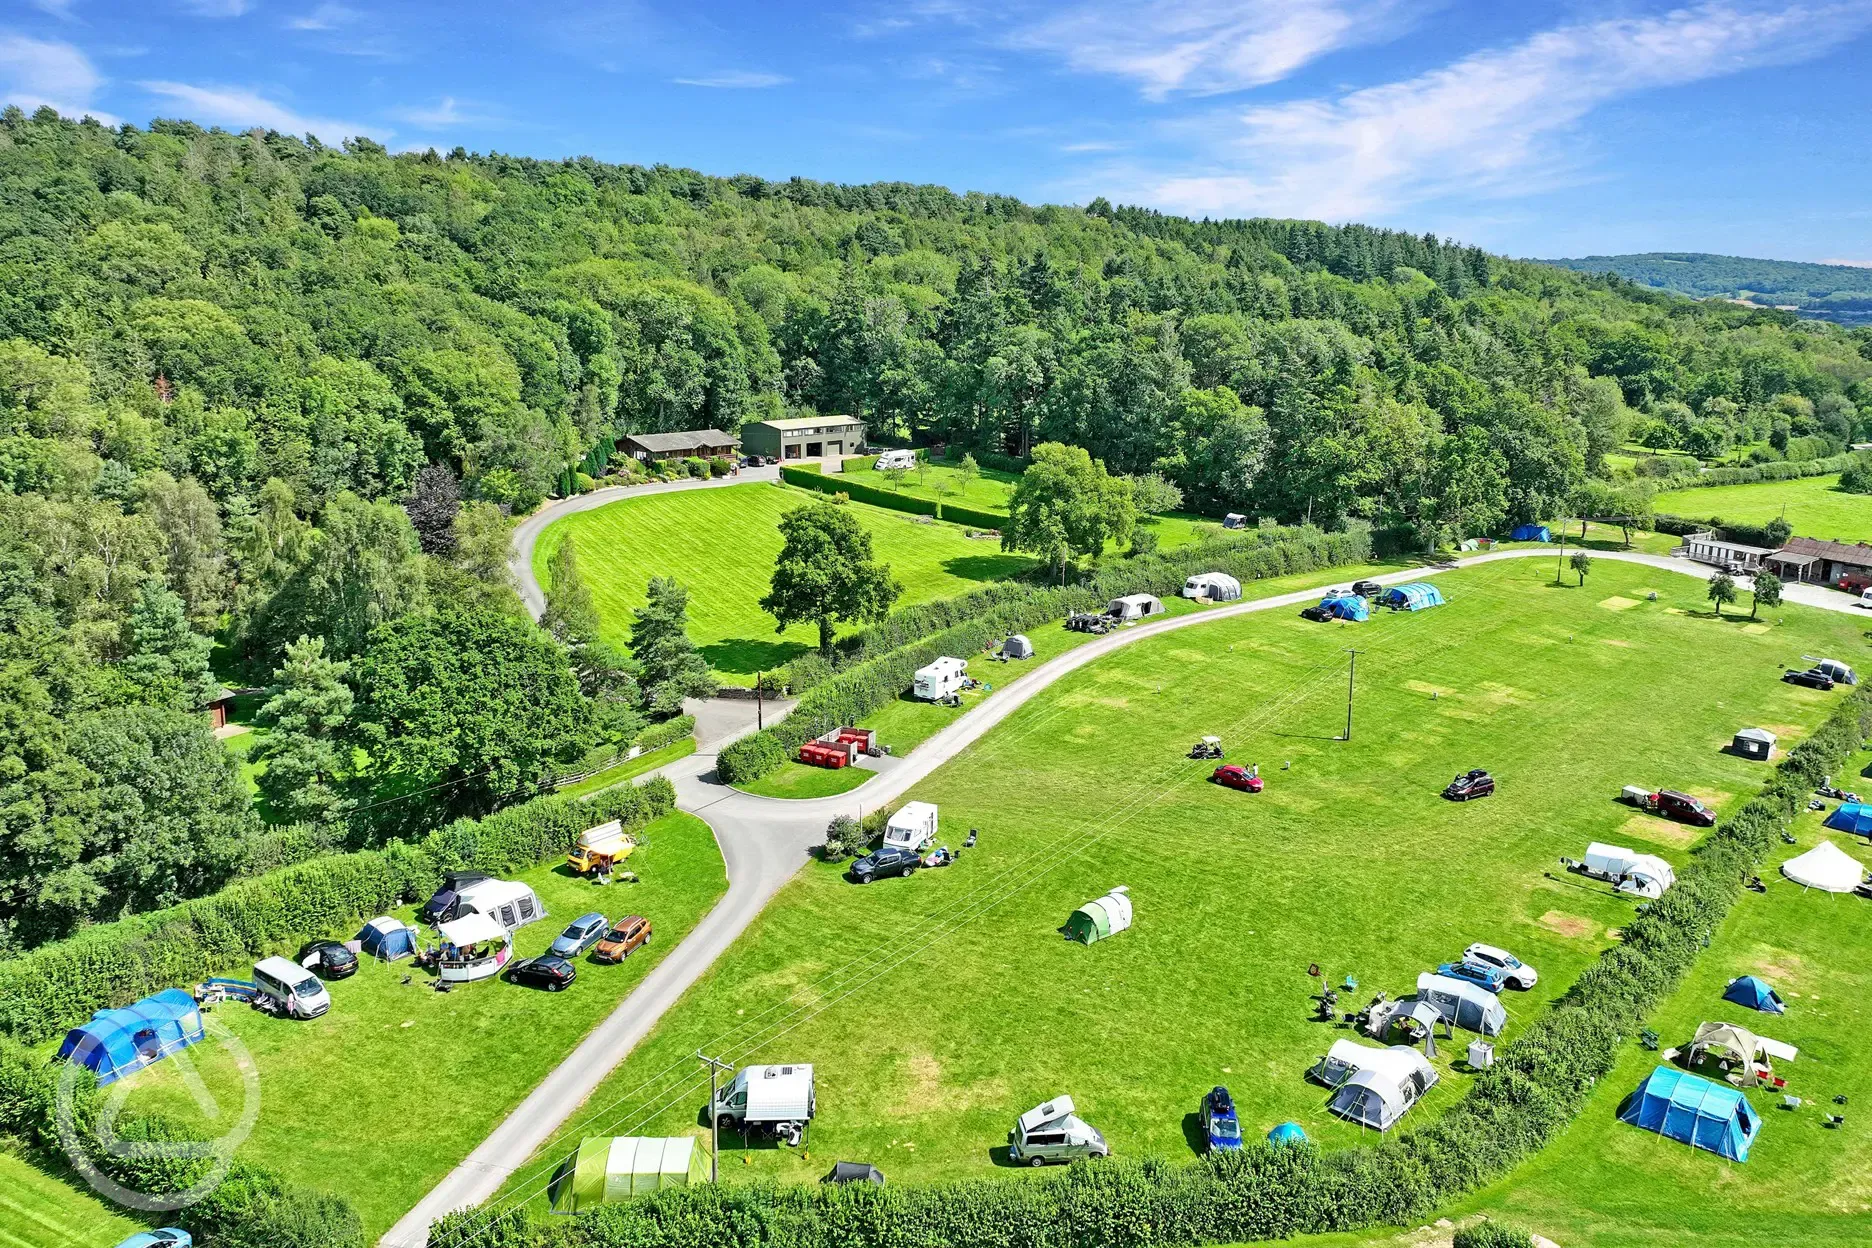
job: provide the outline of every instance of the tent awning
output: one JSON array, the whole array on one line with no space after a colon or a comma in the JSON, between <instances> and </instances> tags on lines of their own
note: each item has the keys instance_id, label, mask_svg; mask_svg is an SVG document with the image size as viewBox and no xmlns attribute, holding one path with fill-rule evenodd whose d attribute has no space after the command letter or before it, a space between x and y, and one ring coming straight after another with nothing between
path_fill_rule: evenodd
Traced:
<instances>
[{"instance_id":1,"label":"tent awning","mask_svg":"<svg viewBox=\"0 0 1872 1248\"><path fill-rule=\"evenodd\" d=\"M476 912L440 925L437 930L445 942L460 948L484 942L510 939L507 929L491 916Z\"/></svg>"}]
</instances>

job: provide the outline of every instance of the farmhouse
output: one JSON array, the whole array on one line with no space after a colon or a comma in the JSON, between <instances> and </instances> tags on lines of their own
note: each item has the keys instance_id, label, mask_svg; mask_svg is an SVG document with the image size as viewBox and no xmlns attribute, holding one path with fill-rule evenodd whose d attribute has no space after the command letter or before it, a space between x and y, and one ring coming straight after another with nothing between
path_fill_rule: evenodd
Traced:
<instances>
[{"instance_id":1,"label":"farmhouse","mask_svg":"<svg viewBox=\"0 0 1872 1248\"><path fill-rule=\"evenodd\" d=\"M742 426L742 445L747 453L772 457L782 461L817 460L857 453L864 444L866 431L864 422L855 417L829 415L755 422Z\"/></svg>"},{"instance_id":2,"label":"farmhouse","mask_svg":"<svg viewBox=\"0 0 1872 1248\"><path fill-rule=\"evenodd\" d=\"M665 433L643 433L627 434L620 438L620 446L635 460L651 462L674 458L726 458L736 454L736 440L732 435L713 429Z\"/></svg>"},{"instance_id":3,"label":"farmhouse","mask_svg":"<svg viewBox=\"0 0 1872 1248\"><path fill-rule=\"evenodd\" d=\"M1864 543L1853 544L1794 536L1780 549L1769 553L1764 561L1768 568L1783 579L1836 585L1850 589L1872 585L1872 546Z\"/></svg>"},{"instance_id":4,"label":"farmhouse","mask_svg":"<svg viewBox=\"0 0 1872 1248\"><path fill-rule=\"evenodd\" d=\"M1687 535L1681 548L1682 553L1691 560L1721 568L1727 568L1733 565L1748 573L1762 568L1764 559L1776 553L1768 548L1718 540L1713 532L1705 530Z\"/></svg>"}]
</instances>

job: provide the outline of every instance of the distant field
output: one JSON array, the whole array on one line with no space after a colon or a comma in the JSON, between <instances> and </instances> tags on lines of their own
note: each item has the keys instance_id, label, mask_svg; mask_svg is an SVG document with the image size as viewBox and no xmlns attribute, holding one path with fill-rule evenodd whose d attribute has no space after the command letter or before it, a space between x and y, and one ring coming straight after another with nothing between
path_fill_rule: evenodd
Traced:
<instances>
[{"instance_id":1,"label":"distant field","mask_svg":"<svg viewBox=\"0 0 1872 1248\"><path fill-rule=\"evenodd\" d=\"M1823 476L1790 481L1684 489L1659 494L1654 501L1656 511L1696 518L1717 517L1727 521L1761 524L1785 513L1795 535L1852 542L1872 540L1872 496L1852 494L1837 489L1838 476Z\"/></svg>"},{"instance_id":2,"label":"distant field","mask_svg":"<svg viewBox=\"0 0 1872 1248\"><path fill-rule=\"evenodd\" d=\"M629 498L554 521L539 538L533 560L535 574L545 586L553 554L567 533L574 535L584 577L592 589L607 639L621 643L628 637L632 610L641 604L651 575L675 576L690 592L691 636L725 681L751 685L757 672L775 670L816 644L816 629L802 624L776 635L772 618L760 610L782 542L777 525L784 514L824 496L770 484L749 485ZM1022 572L1034 564L1029 557L1002 553L996 540L968 539L958 525L919 522L903 513L852 502L851 509L872 534L875 552L905 587L899 606L937 599Z\"/></svg>"},{"instance_id":3,"label":"distant field","mask_svg":"<svg viewBox=\"0 0 1872 1248\"><path fill-rule=\"evenodd\" d=\"M144 1228L117 1213L87 1188L55 1180L10 1152L0 1149L0 1246L7 1248L98 1248L118 1242Z\"/></svg>"}]
</instances>

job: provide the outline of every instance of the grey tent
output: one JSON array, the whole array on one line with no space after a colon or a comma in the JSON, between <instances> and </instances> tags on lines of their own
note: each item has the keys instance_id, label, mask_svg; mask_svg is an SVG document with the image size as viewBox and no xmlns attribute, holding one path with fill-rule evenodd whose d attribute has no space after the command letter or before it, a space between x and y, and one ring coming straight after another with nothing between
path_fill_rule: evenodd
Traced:
<instances>
[{"instance_id":1,"label":"grey tent","mask_svg":"<svg viewBox=\"0 0 1872 1248\"><path fill-rule=\"evenodd\" d=\"M1362 1056L1362 1063L1338 1085L1328 1103L1329 1111L1358 1124L1384 1131L1394 1125L1425 1092L1439 1081L1438 1073L1423 1056L1410 1047L1396 1046L1392 1048L1367 1050Z\"/></svg>"},{"instance_id":2,"label":"grey tent","mask_svg":"<svg viewBox=\"0 0 1872 1248\"><path fill-rule=\"evenodd\" d=\"M822 1183L839 1185L857 1182L867 1182L882 1186L885 1182L885 1176L876 1166L866 1163L839 1161L821 1181Z\"/></svg>"},{"instance_id":3,"label":"grey tent","mask_svg":"<svg viewBox=\"0 0 1872 1248\"><path fill-rule=\"evenodd\" d=\"M1034 649L1030 639L1024 635L1016 634L1008 637L1003 644L1002 651L1007 658L1014 659L1022 659L1034 657Z\"/></svg>"},{"instance_id":4,"label":"grey tent","mask_svg":"<svg viewBox=\"0 0 1872 1248\"><path fill-rule=\"evenodd\" d=\"M1770 761L1777 738L1774 733L1764 729L1755 727L1745 727L1734 734L1732 745L1733 752L1741 757L1762 761Z\"/></svg>"},{"instance_id":5,"label":"grey tent","mask_svg":"<svg viewBox=\"0 0 1872 1248\"><path fill-rule=\"evenodd\" d=\"M1416 999L1435 1006L1442 1020L1456 1027L1491 1037L1500 1034L1507 1021L1506 1010L1496 996L1478 985L1454 978L1427 972L1418 977Z\"/></svg>"}]
</instances>

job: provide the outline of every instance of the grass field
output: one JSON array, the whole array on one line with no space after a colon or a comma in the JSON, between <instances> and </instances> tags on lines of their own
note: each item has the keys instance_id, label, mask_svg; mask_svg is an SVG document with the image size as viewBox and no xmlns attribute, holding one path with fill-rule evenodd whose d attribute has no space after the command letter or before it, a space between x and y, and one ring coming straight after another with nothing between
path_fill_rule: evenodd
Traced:
<instances>
[{"instance_id":1,"label":"grass field","mask_svg":"<svg viewBox=\"0 0 1872 1248\"><path fill-rule=\"evenodd\" d=\"M566 534L575 535L583 576L591 587L607 639L621 643L627 638L632 610L641 604L651 574L674 576L689 589L692 636L724 680L750 685L758 671L773 671L817 643L811 625L798 625L776 635L773 620L756 605L767 591L775 559L783 545L776 524L785 513L818 498L808 492L766 484L751 485L630 498L556 520L540 537L534 551L534 571L544 586L553 554ZM994 540L968 539L957 525L917 522L905 514L852 502L851 509L872 533L876 557L889 564L904 588L900 606L951 596L981 583L1017 574L1033 564L1026 556L1003 554Z\"/></svg>"},{"instance_id":2,"label":"grass field","mask_svg":"<svg viewBox=\"0 0 1872 1248\"><path fill-rule=\"evenodd\" d=\"M0 1146L0 1248L97 1248L116 1243L143 1228L141 1224L121 1216L87 1189L59 1181L39 1171L28 1162Z\"/></svg>"},{"instance_id":3,"label":"grass field","mask_svg":"<svg viewBox=\"0 0 1872 1248\"><path fill-rule=\"evenodd\" d=\"M402 964L365 963L354 977L331 985L333 1011L313 1022L285 1022L239 1006L225 1006L213 1012L251 1051L260 1078L261 1108L257 1125L239 1155L267 1164L297 1181L340 1191L356 1206L373 1240L472 1149L683 936L725 890L725 874L711 832L694 816L675 813L650 825L631 863L643 882L600 889L556 865L520 874L534 887L551 916L517 933L517 956L541 953L569 920L586 911L645 914L656 927L653 945L614 967L581 962L578 981L558 995L489 980L442 994L430 990L431 977ZM129 1105L156 1107L184 1122L205 1122L179 1062L172 1058L132 1077ZM208 1044L189 1051L192 1065L221 1105L241 1105L240 1084L226 1052Z\"/></svg>"},{"instance_id":4,"label":"grass field","mask_svg":"<svg viewBox=\"0 0 1872 1248\"><path fill-rule=\"evenodd\" d=\"M1787 481L1675 490L1657 495L1653 506L1660 512L1697 518L1716 517L1726 521L1761 524L1784 514L1796 535L1849 542L1872 541L1872 496L1850 494L1837 488L1837 475Z\"/></svg>"},{"instance_id":5,"label":"grass field","mask_svg":"<svg viewBox=\"0 0 1872 1248\"><path fill-rule=\"evenodd\" d=\"M696 744L694 737L690 736L606 769L573 784L556 790L558 796L569 798L581 797L621 784L695 752Z\"/></svg>"},{"instance_id":6,"label":"grass field","mask_svg":"<svg viewBox=\"0 0 1872 1248\"><path fill-rule=\"evenodd\" d=\"M1534 561L1491 565L1441 577L1449 606L1355 625L1310 625L1286 611L1223 621L1140 643L1058 682L910 795L941 804L945 840L978 826L983 840L953 868L858 889L830 865L807 868L605 1086L565 1138L630 1129L651 1134L699 1130L705 1078L689 1060L698 1047L734 1060L816 1062L820 1101L807 1158L792 1150L731 1144L726 1174L816 1180L829 1156L872 1160L898 1182L994 1171L1014 1115L1065 1091L1121 1154L1189 1157L1197 1097L1214 1082L1230 1084L1250 1133L1293 1118L1329 1148L1358 1140L1358 1131L1328 1116L1303 1071L1343 1031L1311 1022L1309 962L1372 989L1409 990L1417 974L1478 938L1509 946L1542 970L1541 989L1510 997L1510 1034L1574 980L1630 913L1630 900L1555 870L1556 858L1604 838L1683 860L1696 834L1637 814L1614 800L1623 783L1673 784L1733 810L1767 773L1721 751L1739 725L1762 723L1797 741L1835 700L1774 679L1788 655L1863 649L1855 619L1789 607L1778 626L1711 619L1692 580L1623 565L1601 565L1582 589L1552 586L1550 567ZM1087 949L1055 934L1074 906L1120 883L1130 886L1139 917L1132 931ZM1235 760L1260 763L1269 791L1249 797L1204 784L1208 766L1183 759L1192 739L1219 732ZM1451 805L1437 795L1451 773L1478 765L1494 769L1502 791L1479 804ZM1420 1122L1460 1097L1467 1079L1443 1046L1443 1081L1412 1114ZM1355 735L1345 743L1345 653L1360 647Z\"/></svg>"}]
</instances>

